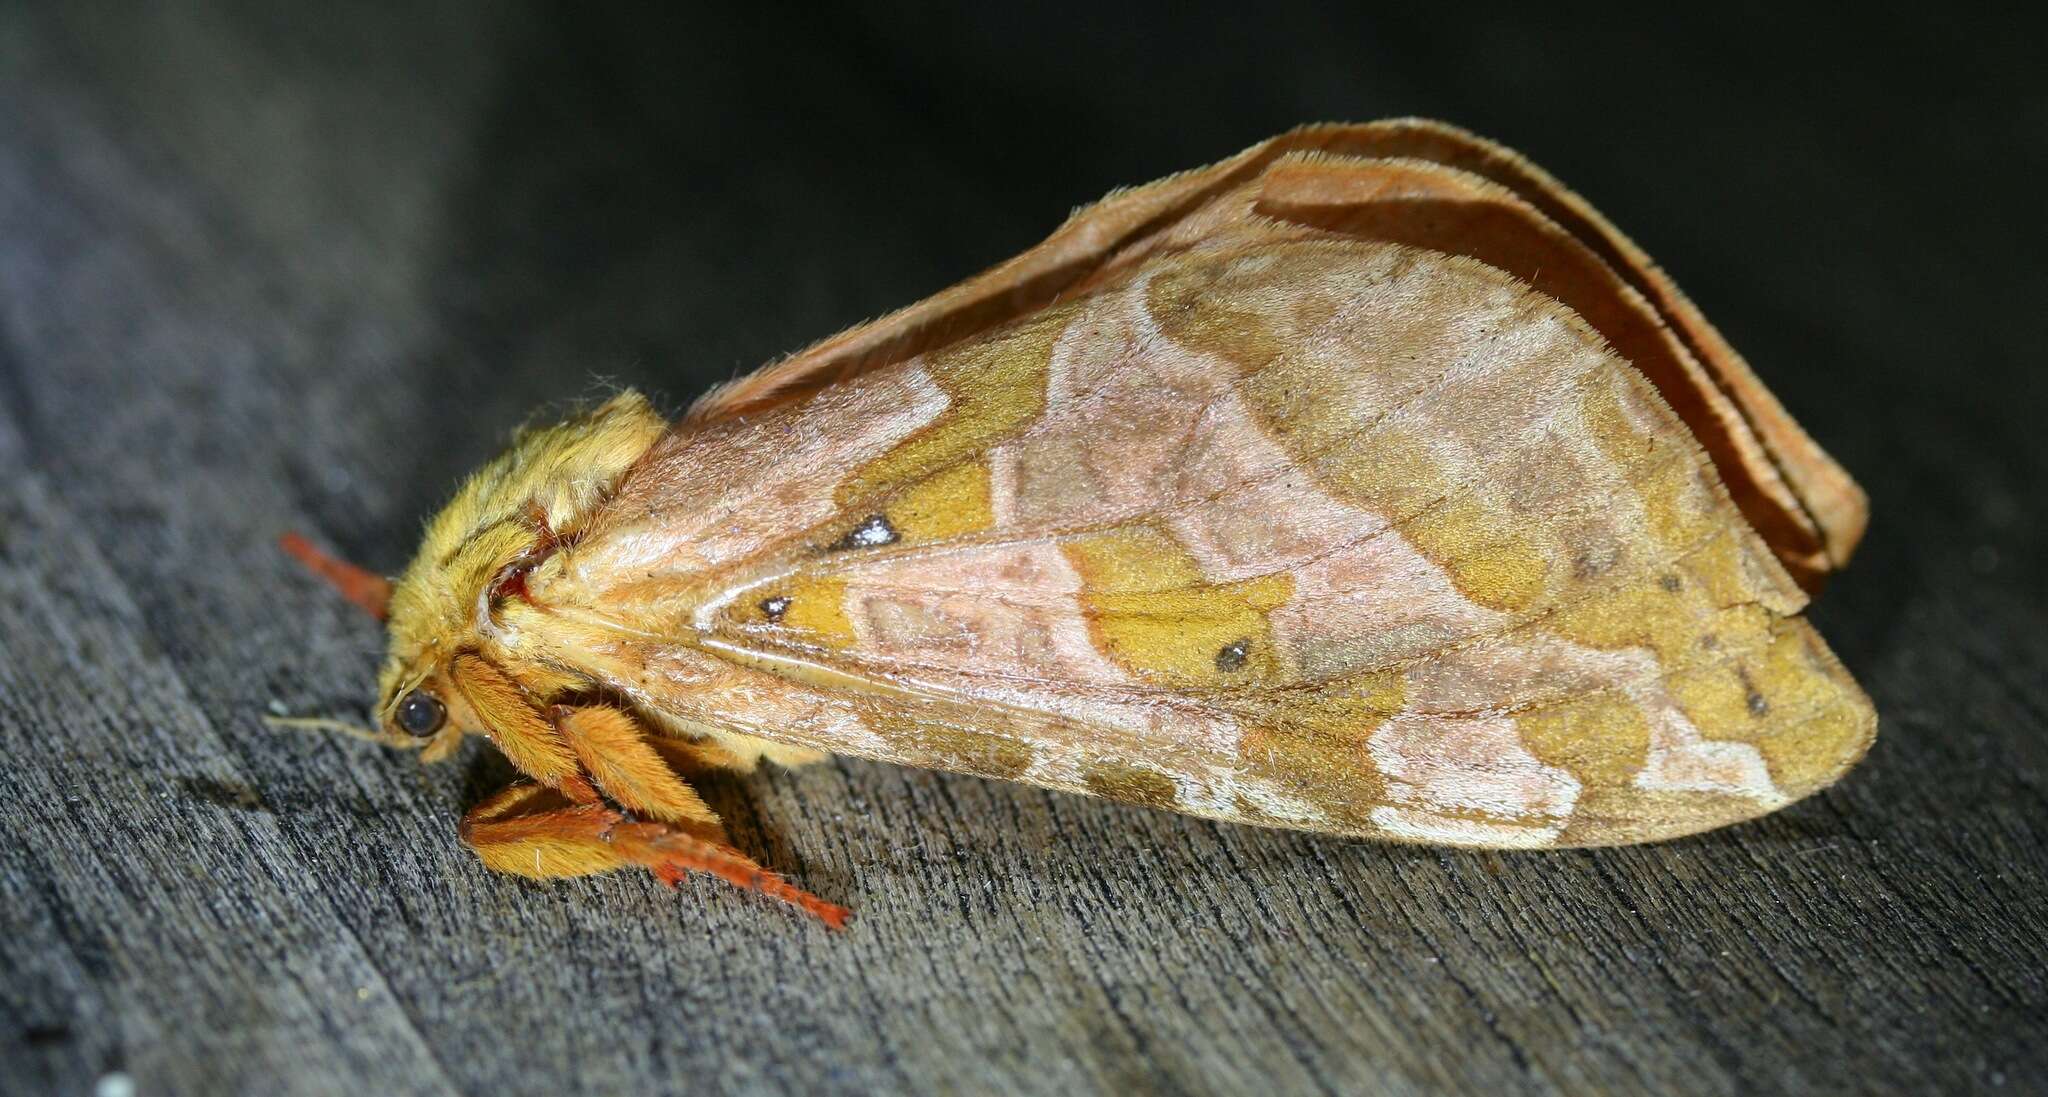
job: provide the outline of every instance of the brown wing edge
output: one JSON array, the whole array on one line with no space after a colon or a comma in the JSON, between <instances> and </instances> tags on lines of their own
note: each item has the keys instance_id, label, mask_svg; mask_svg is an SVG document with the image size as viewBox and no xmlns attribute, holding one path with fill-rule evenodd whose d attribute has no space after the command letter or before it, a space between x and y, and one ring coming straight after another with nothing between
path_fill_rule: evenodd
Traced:
<instances>
[{"instance_id":1,"label":"brown wing edge","mask_svg":"<svg viewBox=\"0 0 2048 1097\"><path fill-rule=\"evenodd\" d=\"M1542 285L1582 312L1609 319L1601 333L1626 354L1646 355L1640 365L1702 440L1745 515L1801 584L1812 591L1848 560L1867 523L1867 498L1851 477L1803 431L1748 365L1645 253L1575 193L1513 151L1447 124L1420 118L1369 123L1310 125L1264 142L1226 160L1108 196L1076 213L1041 244L947 290L875 321L858 325L706 394L689 411L683 425L747 414L803 397L845 379L951 344L1053 303L1234 189L1258 179L1265 188L1256 212L1324 229L1465 254ZM1276 161L1310 162L1304 153L1346 158L1353 197L1306 201ZM1512 240L1440 222L1443 213L1493 214L1491 228L1512 230ZM1383 176L1435 177L1431 194L1402 193ZM1515 269L1515 251L1549 257ZM1430 211L1414 203L1451 203Z\"/></svg>"}]
</instances>

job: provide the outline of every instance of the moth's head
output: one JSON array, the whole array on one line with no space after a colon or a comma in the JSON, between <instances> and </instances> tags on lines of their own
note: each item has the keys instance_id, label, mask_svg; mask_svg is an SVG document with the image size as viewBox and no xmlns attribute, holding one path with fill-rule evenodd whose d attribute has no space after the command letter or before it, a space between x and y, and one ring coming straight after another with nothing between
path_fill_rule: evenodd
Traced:
<instances>
[{"instance_id":1,"label":"moth's head","mask_svg":"<svg viewBox=\"0 0 2048 1097\"><path fill-rule=\"evenodd\" d=\"M475 653L500 664L517 659L516 637L501 625L496 611L506 599L524 596L524 574L577 533L624 473L668 428L641 395L627 390L598 407L555 423L523 429L508 449L469 477L427 526L415 558L394 583L322 555L296 535L287 536L284 547L386 623L389 649L380 671L376 712L380 737L389 743L420 746L427 761L451 754L464 733L485 731L455 677L455 658Z\"/></svg>"}]
</instances>

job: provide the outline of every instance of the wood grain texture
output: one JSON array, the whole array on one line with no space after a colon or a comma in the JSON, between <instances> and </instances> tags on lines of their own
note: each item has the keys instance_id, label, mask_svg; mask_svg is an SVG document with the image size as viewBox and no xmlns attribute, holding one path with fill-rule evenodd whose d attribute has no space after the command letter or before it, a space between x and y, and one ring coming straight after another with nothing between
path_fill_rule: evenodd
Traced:
<instances>
[{"instance_id":1,"label":"wood grain texture","mask_svg":"<svg viewBox=\"0 0 2048 1097\"><path fill-rule=\"evenodd\" d=\"M1200 77L1139 50L1136 25L1069 42L1020 14L1016 24L678 22L447 5L318 16L232 3L166 13L9 5L0 15L0 515L0 1093L85 1093L115 1070L149 1093L1089 1092L2038 1092L2048 1087L2048 823L2041 806L2048 747L2048 600L2038 396L2026 387L2043 341L2030 188L2048 149L2015 103L2042 103L2038 41L1992 32L1939 59L1900 39L1849 49L1818 86L1800 34L1731 75L1712 22L1610 43L1599 26L1336 24L1265 8ZM1846 783L1756 824L1655 847L1526 855L1443 853L1225 826L1002 784L854 762L705 783L739 845L862 915L843 937L708 881L670 892L634 874L542 885L487 874L455 840L456 817L508 774L480 752L435 771L358 744L266 729L265 711L357 716L371 690L380 631L276 554L275 534L300 527L368 564L398 567L438 499L537 405L589 395L598 374L685 401L713 381L1017 251L1073 204L1112 185L1216 157L1309 116L1443 115L1513 142L1584 191L1678 273L1806 426L1870 487L1879 523L1813 616L1873 695L1886 731ZM1927 99L1897 81L1938 61L1973 76ZM1056 55L1105 81L1091 92L1029 60ZM1568 52L1584 40L1614 48L1618 70ZM1285 72L1231 59L1287 52ZM1873 152L1908 133L1915 156Z\"/></svg>"}]
</instances>

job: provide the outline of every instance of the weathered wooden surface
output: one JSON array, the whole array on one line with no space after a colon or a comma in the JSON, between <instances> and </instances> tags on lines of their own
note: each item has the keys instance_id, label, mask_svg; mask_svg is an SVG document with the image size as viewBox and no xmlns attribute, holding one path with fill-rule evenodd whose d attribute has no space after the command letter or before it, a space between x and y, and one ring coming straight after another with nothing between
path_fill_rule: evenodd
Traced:
<instances>
[{"instance_id":1,"label":"weathered wooden surface","mask_svg":"<svg viewBox=\"0 0 2048 1097\"><path fill-rule=\"evenodd\" d=\"M2048 824L2042 803L2048 645L2039 388L2047 58L2027 34L1954 28L1956 48L1722 23L1639 32L1530 12L1517 23L1332 23L1255 4L1195 31L1117 15L1078 28L1019 11L1013 24L677 21L450 5L336 12L255 4L164 13L9 5L0 15L0 763L0 1092L84 1093L113 1071L150 1093L1086 1092L2042 1092ZM274 553L277 532L301 527L371 564L396 567L435 498L535 406L588 394L598 374L685 399L709 381L937 287L1034 240L1076 201L1217 157L1306 118L1444 115L1526 150L1598 201L1666 263L1874 495L1877 526L1815 616L1883 713L1877 749L1844 786L1755 825L1654 848L1543 855L1450 854L1227 827L1004 785L850 762L715 786L741 842L862 916L845 937L709 883L671 893L638 876L539 886L485 875L454 839L457 812L505 775L478 752L434 771L355 743L267 730L264 712L359 714L379 632Z\"/></svg>"}]
</instances>

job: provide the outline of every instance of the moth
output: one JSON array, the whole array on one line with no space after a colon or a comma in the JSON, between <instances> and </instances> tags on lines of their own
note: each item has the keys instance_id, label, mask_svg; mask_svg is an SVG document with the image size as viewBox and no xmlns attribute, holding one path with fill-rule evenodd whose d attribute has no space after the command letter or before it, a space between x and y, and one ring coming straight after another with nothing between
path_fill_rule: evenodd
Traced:
<instances>
[{"instance_id":1,"label":"moth","mask_svg":"<svg viewBox=\"0 0 2048 1097\"><path fill-rule=\"evenodd\" d=\"M1436 121L1311 126L1081 210L1042 244L950 289L711 391L672 424L634 392L519 437L458 489L394 584L290 539L288 547L389 623L376 737L443 760L470 734L493 742L524 778L468 812L459 833L491 869L535 878L640 867L671 883L700 870L791 903L837 928L849 915L734 850L689 777L845 755L1010 780L1227 821L1401 841L1509 849L1602 845L1670 839L1768 813L1833 782L1864 755L1876 731L1872 705L1801 613L1863 534L1867 500L1663 273L1588 204L1512 151Z\"/></svg>"}]
</instances>

